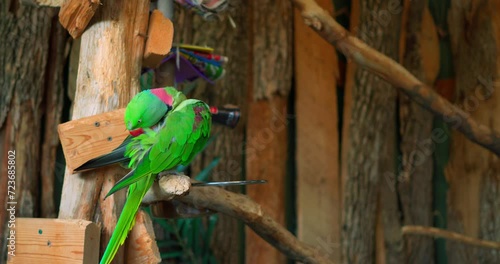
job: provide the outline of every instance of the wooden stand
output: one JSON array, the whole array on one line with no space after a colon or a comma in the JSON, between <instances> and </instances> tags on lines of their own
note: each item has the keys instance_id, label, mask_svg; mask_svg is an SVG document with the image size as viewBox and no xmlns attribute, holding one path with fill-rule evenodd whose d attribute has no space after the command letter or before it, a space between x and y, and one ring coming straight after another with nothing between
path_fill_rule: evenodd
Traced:
<instances>
[{"instance_id":1,"label":"wooden stand","mask_svg":"<svg viewBox=\"0 0 500 264\"><path fill-rule=\"evenodd\" d=\"M14 230L15 242L15 247L14 256L9 255L8 264L20 263L85 263L93 264L98 262L99 255L100 235L100 229L94 222L83 220L41 219L32 218L16 218L15 229L11 230L10 235Z\"/></svg>"},{"instance_id":2,"label":"wooden stand","mask_svg":"<svg viewBox=\"0 0 500 264\"><path fill-rule=\"evenodd\" d=\"M124 121L125 107L117 110L75 120L58 125L58 131L66 161L68 169L72 174L75 169L89 160L110 152L121 144L128 134Z\"/></svg>"}]
</instances>

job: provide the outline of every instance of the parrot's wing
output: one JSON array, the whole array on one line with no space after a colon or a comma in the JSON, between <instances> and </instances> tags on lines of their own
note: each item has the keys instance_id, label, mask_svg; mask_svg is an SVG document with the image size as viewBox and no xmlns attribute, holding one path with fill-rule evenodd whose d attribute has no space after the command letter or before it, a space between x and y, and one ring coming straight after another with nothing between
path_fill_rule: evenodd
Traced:
<instances>
[{"instance_id":1,"label":"parrot's wing","mask_svg":"<svg viewBox=\"0 0 500 264\"><path fill-rule=\"evenodd\" d=\"M209 137L211 126L211 117L209 109L207 105L201 101L190 99L183 102L179 105L180 109L172 112L166 117L164 124L157 133L148 133L134 140L141 141L143 151L137 151L133 148L130 149L131 159L131 164L137 163L136 167L113 186L107 195L108 196L121 189L124 188L150 174L154 174L175 168L179 164L185 165L189 164L195 154L203 148ZM141 153L145 153L139 160L134 159Z\"/></svg>"}]
</instances>

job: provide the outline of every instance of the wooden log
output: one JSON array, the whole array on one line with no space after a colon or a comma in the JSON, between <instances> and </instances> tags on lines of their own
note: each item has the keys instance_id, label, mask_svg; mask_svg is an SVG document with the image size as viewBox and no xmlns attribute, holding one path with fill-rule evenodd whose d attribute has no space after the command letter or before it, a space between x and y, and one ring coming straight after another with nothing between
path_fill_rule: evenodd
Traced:
<instances>
[{"instance_id":1,"label":"wooden log","mask_svg":"<svg viewBox=\"0 0 500 264\"><path fill-rule=\"evenodd\" d=\"M64 0L64 2L61 6L59 13L59 20L63 27L67 29L70 35L74 38L80 37L85 30L100 4L100 0Z\"/></svg>"},{"instance_id":2,"label":"wooden log","mask_svg":"<svg viewBox=\"0 0 500 264\"><path fill-rule=\"evenodd\" d=\"M392 192L396 196L393 200L396 208L400 207L401 211L397 211L396 218L403 214L403 225L416 225L432 226L433 220L432 200L433 156L434 145L439 143L432 134L433 115L405 96L400 96L399 101L400 136L401 140L399 145L402 153L402 172L394 179L398 193ZM434 86L439 70L440 63L438 34L431 15L425 2L412 1L406 0L405 7L408 11L408 19L404 26L405 36L401 36L404 42L401 60L404 67L430 87ZM405 237L405 245L406 263L423 263L432 264L434 260L434 242L432 238L419 236Z\"/></svg>"},{"instance_id":3,"label":"wooden log","mask_svg":"<svg viewBox=\"0 0 500 264\"><path fill-rule=\"evenodd\" d=\"M395 150L396 138L392 135L396 134L396 92L392 86L364 69L357 68L353 75L354 81L351 92L352 103L350 113L350 118L343 121L349 126L348 153L343 161L347 174L345 185L343 190L344 202L342 225L342 249L343 261L353 263L370 263L375 262L375 236L377 209L377 200L379 196L381 176L388 173L395 173ZM359 26L352 30L365 42L395 60L398 56L400 24L403 6L399 3L389 0L383 1L359 1ZM399 259L402 251L393 250L389 262ZM398 234L391 234L391 248L397 244ZM385 233L386 242L388 237Z\"/></svg>"},{"instance_id":4,"label":"wooden log","mask_svg":"<svg viewBox=\"0 0 500 264\"><path fill-rule=\"evenodd\" d=\"M145 44L143 64L144 67L157 68L161 62L167 55L169 53L172 46L173 37L174 33L174 29L172 21L164 16L159 10L154 10L150 16L147 39Z\"/></svg>"},{"instance_id":5,"label":"wooden log","mask_svg":"<svg viewBox=\"0 0 500 264\"><path fill-rule=\"evenodd\" d=\"M66 159L66 163L70 174L72 174L73 170L89 160L110 152L121 144L128 135L128 132L125 126L124 119L125 107L117 110L75 120L62 124L58 126L58 131L62 146Z\"/></svg>"},{"instance_id":6,"label":"wooden log","mask_svg":"<svg viewBox=\"0 0 500 264\"><path fill-rule=\"evenodd\" d=\"M98 262L99 254L100 228L94 223L90 221L76 219L72 220L29 218L17 218L15 222L15 228L10 231L9 235L14 237L15 245L15 256L9 255L8 264L25 263L41 263L45 262L56 263L61 263L90 264Z\"/></svg>"},{"instance_id":7,"label":"wooden log","mask_svg":"<svg viewBox=\"0 0 500 264\"><path fill-rule=\"evenodd\" d=\"M326 252L335 263L340 262L341 194L341 184L339 172L339 147L338 118L336 86L339 75L338 60L335 48L325 41L310 28L304 24L299 12L296 11L294 24L295 32L294 48L295 58L295 71L296 99L294 103L296 108L297 146L296 154L297 164L297 218L298 238L312 245L317 249ZM322 0L316 2L329 13L333 15L334 9L332 1Z\"/></svg>"},{"instance_id":8,"label":"wooden log","mask_svg":"<svg viewBox=\"0 0 500 264\"><path fill-rule=\"evenodd\" d=\"M128 243L126 251L126 263L160 263L161 259L159 250L156 244L152 222L149 216L143 211L139 211L136 216L135 223L137 227L132 229L128 237L129 241L134 241L134 243Z\"/></svg>"},{"instance_id":9,"label":"wooden log","mask_svg":"<svg viewBox=\"0 0 500 264\"><path fill-rule=\"evenodd\" d=\"M288 128L287 113L288 95L291 88L292 66L292 29L293 17L291 3L287 0L274 1L261 0L252 2L250 8L253 15L250 22L252 33L252 44L251 80L249 84L248 113L246 155L246 171L247 179L267 179L269 183L259 186L252 186L247 188L247 195L263 207L278 224L285 225L286 206L285 195L286 178L287 174ZM285 263L286 259L283 254L269 244L249 228L246 228L245 244L246 250L246 263ZM275 17L273 23L269 24L269 17Z\"/></svg>"},{"instance_id":10,"label":"wooden log","mask_svg":"<svg viewBox=\"0 0 500 264\"><path fill-rule=\"evenodd\" d=\"M456 85L456 103L470 118L478 121L490 129L499 131L500 127L500 117L498 113L500 106L500 19L496 13L500 8L500 1L490 0L481 2L471 1L451 2L451 6L448 16L450 37L452 46ZM484 149L472 143L459 133L453 132L448 165L445 174L448 181L448 230L458 232L468 236L487 240L500 241L500 209L498 194L500 187L500 162L499 157ZM447 241L447 254L449 263L468 263L476 261L484 263L500 263L500 256L496 250L477 249L455 242Z\"/></svg>"},{"instance_id":11,"label":"wooden log","mask_svg":"<svg viewBox=\"0 0 500 264\"><path fill-rule=\"evenodd\" d=\"M149 11L149 1L145 0L137 1L118 1L111 0L99 8L94 18L94 24L84 32L81 38L81 46L76 91L72 117L73 120L115 110L124 107L139 90L138 76L141 69L144 43ZM125 192L120 192L104 200L106 193L115 183L119 177L125 175L126 171L115 166L74 175L67 170L63 187L61 201L59 217L63 219L74 218L100 221L102 226L101 251L105 248L119 216L125 197ZM120 249L114 260L123 262L125 257ZM131 244L153 238L153 234L147 234L147 238L139 240L128 240ZM145 223L137 223L134 228L140 228ZM150 248L150 255L156 254L154 249Z\"/></svg>"}]
</instances>

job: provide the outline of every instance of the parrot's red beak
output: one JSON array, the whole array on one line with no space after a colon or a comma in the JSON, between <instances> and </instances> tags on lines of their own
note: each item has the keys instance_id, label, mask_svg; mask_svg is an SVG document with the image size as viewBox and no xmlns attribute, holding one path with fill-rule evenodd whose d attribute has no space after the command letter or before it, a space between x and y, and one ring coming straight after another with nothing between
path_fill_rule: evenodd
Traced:
<instances>
[{"instance_id":1,"label":"parrot's red beak","mask_svg":"<svg viewBox=\"0 0 500 264\"><path fill-rule=\"evenodd\" d=\"M129 131L130 135L132 135L134 137L138 136L144 133L144 130L141 128L137 128L139 129L131 130Z\"/></svg>"}]
</instances>

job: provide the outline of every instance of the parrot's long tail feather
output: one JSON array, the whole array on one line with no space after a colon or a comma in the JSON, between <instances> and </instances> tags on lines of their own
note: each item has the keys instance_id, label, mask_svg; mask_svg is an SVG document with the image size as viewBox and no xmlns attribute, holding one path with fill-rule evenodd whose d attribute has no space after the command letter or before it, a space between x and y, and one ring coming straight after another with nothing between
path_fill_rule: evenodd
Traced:
<instances>
[{"instance_id":1,"label":"parrot's long tail feather","mask_svg":"<svg viewBox=\"0 0 500 264\"><path fill-rule=\"evenodd\" d=\"M121 162L127 162L131 159L125 156L126 147L130 140L128 137L122 144L111 152L107 154L101 156L90 160L75 169L75 172L89 169L93 169Z\"/></svg>"},{"instance_id":2,"label":"parrot's long tail feather","mask_svg":"<svg viewBox=\"0 0 500 264\"><path fill-rule=\"evenodd\" d=\"M129 232L135 224L135 217L144 196L155 180L155 175L150 175L129 186L129 191L128 196L118 221L108 244L101 260L100 264L109 264L113 259L119 248L124 242Z\"/></svg>"}]
</instances>

